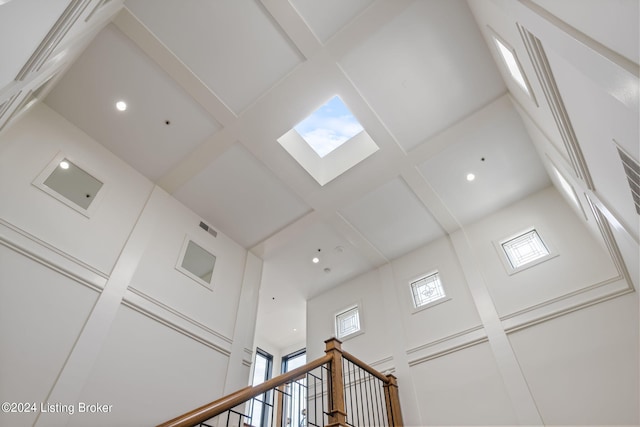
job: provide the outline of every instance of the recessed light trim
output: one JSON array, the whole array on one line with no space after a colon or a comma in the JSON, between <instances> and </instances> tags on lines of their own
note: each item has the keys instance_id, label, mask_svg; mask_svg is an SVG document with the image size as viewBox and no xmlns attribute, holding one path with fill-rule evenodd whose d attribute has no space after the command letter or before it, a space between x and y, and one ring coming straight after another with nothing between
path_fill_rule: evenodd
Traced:
<instances>
[{"instance_id":1,"label":"recessed light trim","mask_svg":"<svg viewBox=\"0 0 640 427\"><path fill-rule=\"evenodd\" d=\"M70 165L68 161L64 160L60 162L59 165L60 168L65 170L69 169Z\"/></svg>"},{"instance_id":2,"label":"recessed light trim","mask_svg":"<svg viewBox=\"0 0 640 427\"><path fill-rule=\"evenodd\" d=\"M115 105L117 110L120 111L126 111L127 109L127 104L125 101L119 100L121 101L117 101Z\"/></svg>"},{"instance_id":3,"label":"recessed light trim","mask_svg":"<svg viewBox=\"0 0 640 427\"><path fill-rule=\"evenodd\" d=\"M315 264L319 263L320 259L318 257L314 257L312 260L313 263Z\"/></svg>"},{"instance_id":4,"label":"recessed light trim","mask_svg":"<svg viewBox=\"0 0 640 427\"><path fill-rule=\"evenodd\" d=\"M475 180L476 177L475 174L471 173L468 173L466 176L466 180L470 182Z\"/></svg>"}]
</instances>

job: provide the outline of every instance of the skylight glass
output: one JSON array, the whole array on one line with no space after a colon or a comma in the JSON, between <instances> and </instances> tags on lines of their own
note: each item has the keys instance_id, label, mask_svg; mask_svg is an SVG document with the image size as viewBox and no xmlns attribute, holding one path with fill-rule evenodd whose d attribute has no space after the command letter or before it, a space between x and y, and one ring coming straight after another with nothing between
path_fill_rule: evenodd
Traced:
<instances>
[{"instance_id":1,"label":"skylight glass","mask_svg":"<svg viewBox=\"0 0 640 427\"><path fill-rule=\"evenodd\" d=\"M294 127L295 130L316 153L322 158L358 134L363 131L363 127L343 102L340 97L336 95L309 116Z\"/></svg>"},{"instance_id":2,"label":"skylight glass","mask_svg":"<svg viewBox=\"0 0 640 427\"><path fill-rule=\"evenodd\" d=\"M499 39L494 37L495 42L512 77L521 88L529 95L529 90L523 74L516 58L515 53L502 42Z\"/></svg>"}]
</instances>

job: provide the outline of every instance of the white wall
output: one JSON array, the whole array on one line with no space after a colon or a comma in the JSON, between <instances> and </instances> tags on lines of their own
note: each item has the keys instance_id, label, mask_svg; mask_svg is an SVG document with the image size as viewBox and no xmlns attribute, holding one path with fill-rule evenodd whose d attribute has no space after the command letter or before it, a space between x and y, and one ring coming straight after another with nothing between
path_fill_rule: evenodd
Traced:
<instances>
[{"instance_id":1,"label":"white wall","mask_svg":"<svg viewBox=\"0 0 640 427\"><path fill-rule=\"evenodd\" d=\"M598 304L511 334L510 340L544 420L549 425L638 425L638 403L640 399L638 388L638 325L637 292Z\"/></svg>"},{"instance_id":2,"label":"white wall","mask_svg":"<svg viewBox=\"0 0 640 427\"><path fill-rule=\"evenodd\" d=\"M253 335L262 262L220 232L216 238L199 228L200 218L44 105L40 103L0 136L0 277L0 337L1 401L51 402L74 405L76 414L0 414L0 424L27 425L150 425L165 421L247 384L252 360ZM32 181L59 152L103 181L104 197L89 218L32 185ZM217 256L211 289L194 281L175 269L186 235ZM109 414L97 415L77 414L78 402L98 402L114 406Z\"/></svg>"},{"instance_id":3,"label":"white wall","mask_svg":"<svg viewBox=\"0 0 640 427\"><path fill-rule=\"evenodd\" d=\"M56 379L99 295L97 291L50 265L37 261L7 245L3 231L0 247L0 343L0 395L3 402L44 402ZM38 413L24 414L0 412L0 425L32 426Z\"/></svg>"},{"instance_id":4,"label":"white wall","mask_svg":"<svg viewBox=\"0 0 640 427\"><path fill-rule=\"evenodd\" d=\"M585 233L585 227L554 188L549 188L468 227L466 232L475 253L498 313L501 318L514 314L531 306L578 291L588 286L597 285L617 276L615 265L590 234ZM534 267L509 275L501 259L502 255L498 247L500 240L527 230L528 227L535 227L543 240L557 256Z\"/></svg>"},{"instance_id":5,"label":"white wall","mask_svg":"<svg viewBox=\"0 0 640 427\"><path fill-rule=\"evenodd\" d=\"M364 309L364 333L346 341L343 348L368 362L379 362L379 370L393 369L398 377L406 425L520 425L527 416L525 408L532 408L540 422L552 424L636 424L638 420L638 310L637 295L622 277L608 254L552 186L493 214L450 237L443 238L403 256L380 269L349 281L307 302L310 357L321 356L320 344L333 330L333 317L338 309L351 302L361 301ZM493 242L532 225L540 228L558 253L556 257L513 275L507 274ZM410 304L409 283L418 276L436 269L441 273L449 300L415 313Z\"/></svg>"}]
</instances>

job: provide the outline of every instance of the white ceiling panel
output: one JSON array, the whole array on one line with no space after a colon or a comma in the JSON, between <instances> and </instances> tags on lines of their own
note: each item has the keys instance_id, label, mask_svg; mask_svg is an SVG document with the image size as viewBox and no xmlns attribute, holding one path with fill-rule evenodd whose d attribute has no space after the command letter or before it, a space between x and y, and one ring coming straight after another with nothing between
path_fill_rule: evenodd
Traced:
<instances>
[{"instance_id":1,"label":"white ceiling panel","mask_svg":"<svg viewBox=\"0 0 640 427\"><path fill-rule=\"evenodd\" d=\"M401 178L395 178L347 206L341 212L346 219L355 227L388 259L394 259L416 248L444 235L444 231L407 185Z\"/></svg>"},{"instance_id":2,"label":"white ceiling panel","mask_svg":"<svg viewBox=\"0 0 640 427\"><path fill-rule=\"evenodd\" d=\"M548 176L518 114L509 102L499 102L486 110L487 114L481 126L469 126L466 130L461 127L458 133L458 139L441 152L418 166L420 171L460 223L464 225L471 223L530 194L550 185ZM470 173L475 174L475 180L469 182L466 177Z\"/></svg>"},{"instance_id":3,"label":"white ceiling panel","mask_svg":"<svg viewBox=\"0 0 640 427\"><path fill-rule=\"evenodd\" d=\"M260 162L240 144L236 144L211 163L197 175L174 193L174 196L233 239L245 247L251 247L308 212L310 208L294 194Z\"/></svg>"},{"instance_id":4,"label":"white ceiling panel","mask_svg":"<svg viewBox=\"0 0 640 427\"><path fill-rule=\"evenodd\" d=\"M164 44L235 112L239 113L302 61L300 55L258 1L206 1L188 0L182 1L160 0L128 0L125 5Z\"/></svg>"},{"instance_id":5,"label":"white ceiling panel","mask_svg":"<svg viewBox=\"0 0 640 427\"><path fill-rule=\"evenodd\" d=\"M349 241L330 226L323 222L318 222L304 231L287 245L265 255L265 261L263 273L263 289L268 292L276 288L279 283L296 283L297 292L306 299L319 294L373 267ZM312 262L313 257L320 259L317 263Z\"/></svg>"},{"instance_id":6,"label":"white ceiling panel","mask_svg":"<svg viewBox=\"0 0 640 427\"><path fill-rule=\"evenodd\" d=\"M351 79L393 133L402 147L408 151L427 138L439 132L504 93L506 89L465 1L417 1L359 47L345 56L340 62Z\"/></svg>"},{"instance_id":7,"label":"white ceiling panel","mask_svg":"<svg viewBox=\"0 0 640 427\"><path fill-rule=\"evenodd\" d=\"M218 124L161 69L113 25L109 25L99 34L46 98L48 105L152 180L158 178L219 128ZM129 108L123 112L115 110L116 100L125 100Z\"/></svg>"},{"instance_id":8,"label":"white ceiling panel","mask_svg":"<svg viewBox=\"0 0 640 427\"><path fill-rule=\"evenodd\" d=\"M374 1L372 0L351 0L346 2L342 0L325 0L321 1L299 0L290 0L292 4L308 25L319 40L326 42L329 38L361 12Z\"/></svg>"}]
</instances>

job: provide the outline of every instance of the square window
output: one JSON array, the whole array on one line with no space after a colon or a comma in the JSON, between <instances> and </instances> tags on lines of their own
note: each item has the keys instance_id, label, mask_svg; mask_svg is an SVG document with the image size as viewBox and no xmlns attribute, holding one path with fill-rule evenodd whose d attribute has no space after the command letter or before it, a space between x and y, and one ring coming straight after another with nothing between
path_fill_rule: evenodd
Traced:
<instances>
[{"instance_id":1,"label":"square window","mask_svg":"<svg viewBox=\"0 0 640 427\"><path fill-rule=\"evenodd\" d=\"M176 269L198 283L210 289L216 260L216 256L212 254L207 250L187 237L183 246Z\"/></svg>"},{"instance_id":2,"label":"square window","mask_svg":"<svg viewBox=\"0 0 640 427\"><path fill-rule=\"evenodd\" d=\"M551 254L536 230L533 229L529 231L509 240L505 241L501 245L512 268L516 269L540 259L545 258Z\"/></svg>"},{"instance_id":3,"label":"square window","mask_svg":"<svg viewBox=\"0 0 640 427\"><path fill-rule=\"evenodd\" d=\"M440 278L439 273L435 271L435 273L425 276L411 283L411 288L414 306L416 309L446 297Z\"/></svg>"},{"instance_id":4,"label":"square window","mask_svg":"<svg viewBox=\"0 0 640 427\"><path fill-rule=\"evenodd\" d=\"M59 153L38 176L32 183L36 187L85 216L89 217L95 209L99 201L104 195L104 183L69 159Z\"/></svg>"},{"instance_id":5,"label":"square window","mask_svg":"<svg viewBox=\"0 0 640 427\"><path fill-rule=\"evenodd\" d=\"M358 306L355 306L336 315L336 333L338 340L348 336L358 332L361 330Z\"/></svg>"}]
</instances>

